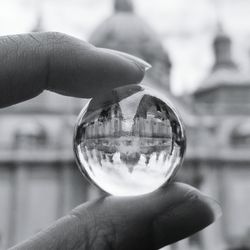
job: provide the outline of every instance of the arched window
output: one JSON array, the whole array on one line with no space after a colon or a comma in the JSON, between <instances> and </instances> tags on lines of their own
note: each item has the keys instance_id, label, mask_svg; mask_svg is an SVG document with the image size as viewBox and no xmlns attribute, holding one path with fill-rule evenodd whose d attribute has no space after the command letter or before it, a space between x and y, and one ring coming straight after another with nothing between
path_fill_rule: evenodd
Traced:
<instances>
[{"instance_id":1,"label":"arched window","mask_svg":"<svg viewBox=\"0 0 250 250\"><path fill-rule=\"evenodd\" d=\"M24 149L28 149L30 150L44 147L47 143L47 135L46 130L41 123L37 121L29 120L30 121L21 122L23 123L19 124L14 132L13 148L20 149L18 148Z\"/></svg>"},{"instance_id":2,"label":"arched window","mask_svg":"<svg viewBox=\"0 0 250 250\"><path fill-rule=\"evenodd\" d=\"M250 120L247 120L243 121L239 124L234 127L231 133L230 140L231 145L235 147L242 147L249 146L250 144Z\"/></svg>"}]
</instances>

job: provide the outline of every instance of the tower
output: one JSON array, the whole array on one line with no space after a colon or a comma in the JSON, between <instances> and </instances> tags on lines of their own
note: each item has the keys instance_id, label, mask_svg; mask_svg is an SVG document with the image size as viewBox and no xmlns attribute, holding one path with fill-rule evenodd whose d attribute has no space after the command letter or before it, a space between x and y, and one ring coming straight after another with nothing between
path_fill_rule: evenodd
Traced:
<instances>
[{"instance_id":1,"label":"tower","mask_svg":"<svg viewBox=\"0 0 250 250\"><path fill-rule=\"evenodd\" d=\"M250 80L249 76L240 70L238 66L235 62L232 55L232 45L231 38L226 33L219 23L216 28L216 33L212 44L214 53L214 57L215 59L210 71L204 80L194 94L195 108L198 113L206 115L229 115L249 114L250 112L249 106L250 88L249 84Z\"/></svg>"},{"instance_id":2,"label":"tower","mask_svg":"<svg viewBox=\"0 0 250 250\"><path fill-rule=\"evenodd\" d=\"M221 24L222 23L218 23L217 28L217 33L213 42L213 47L215 58L215 62L213 66L212 71L215 71L222 68L228 68L226 69L236 70L237 66L235 62L233 61L232 56L231 40L230 38L225 32Z\"/></svg>"}]
</instances>

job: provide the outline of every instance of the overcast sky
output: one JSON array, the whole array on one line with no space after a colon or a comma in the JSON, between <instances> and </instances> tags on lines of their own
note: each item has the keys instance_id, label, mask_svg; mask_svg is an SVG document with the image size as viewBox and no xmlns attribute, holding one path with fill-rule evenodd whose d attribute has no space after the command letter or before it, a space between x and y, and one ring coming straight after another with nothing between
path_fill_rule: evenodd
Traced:
<instances>
[{"instance_id":1,"label":"overcast sky","mask_svg":"<svg viewBox=\"0 0 250 250\"><path fill-rule=\"evenodd\" d=\"M137 13L145 19L159 34L165 47L168 51L173 64L172 77L172 88L175 93L188 92L193 90L202 84L202 80L208 73L210 67L213 62L213 55L211 49L211 43L215 32L218 16L227 33L232 37L234 57L244 71L248 70L250 73L250 43L250 0L144 0L134 0ZM29 32L35 24L39 12L41 12L43 17L43 26L45 30L51 30L63 32L76 36L83 39L87 39L94 28L105 18L109 16L112 11L112 0L21 0L0 0L0 34L2 35Z\"/></svg>"}]
</instances>

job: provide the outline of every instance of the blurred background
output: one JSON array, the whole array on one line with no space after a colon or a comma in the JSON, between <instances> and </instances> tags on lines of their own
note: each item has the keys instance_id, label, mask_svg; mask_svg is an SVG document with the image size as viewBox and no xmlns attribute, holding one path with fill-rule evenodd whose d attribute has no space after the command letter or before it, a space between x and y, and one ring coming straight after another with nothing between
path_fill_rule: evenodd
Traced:
<instances>
[{"instance_id":1,"label":"blurred background","mask_svg":"<svg viewBox=\"0 0 250 250\"><path fill-rule=\"evenodd\" d=\"M177 179L195 186L218 201L222 205L223 215L216 223L199 233L164 249L173 250L250 250L250 117L250 14L250 0L133 0L42 0L1 0L0 5L0 35L6 35L30 32L53 31L63 32L91 42L97 46L120 50L136 55L151 63L153 67L146 76L146 84L161 90L172 100L183 119L187 132L188 145L184 165L177 175ZM101 192L87 183L78 170L73 157L72 143L73 129L76 118L86 100L64 97L44 91L39 97L30 101L0 110L0 250L5 249L23 240L44 228L82 202L101 196Z\"/></svg>"}]
</instances>

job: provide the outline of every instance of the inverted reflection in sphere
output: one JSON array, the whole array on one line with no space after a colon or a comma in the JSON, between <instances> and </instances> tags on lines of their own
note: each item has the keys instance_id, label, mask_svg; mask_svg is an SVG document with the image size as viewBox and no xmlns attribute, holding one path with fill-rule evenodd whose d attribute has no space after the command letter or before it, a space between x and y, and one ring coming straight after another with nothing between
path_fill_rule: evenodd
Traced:
<instances>
[{"instance_id":1,"label":"inverted reflection in sphere","mask_svg":"<svg viewBox=\"0 0 250 250\"><path fill-rule=\"evenodd\" d=\"M141 85L130 85L114 89L101 97L91 99L81 112L76 125L74 139L74 149L78 165L82 173L86 176L89 181L110 194L124 196L145 194L153 191L169 181L181 164L185 148L185 139L184 130L179 118L170 103L164 97L160 97L160 93Z\"/></svg>"}]
</instances>

